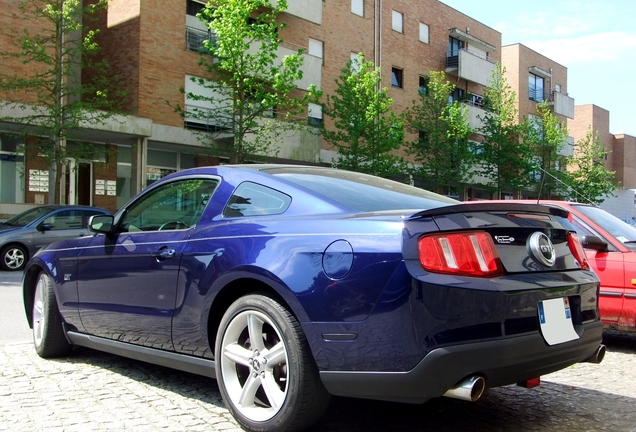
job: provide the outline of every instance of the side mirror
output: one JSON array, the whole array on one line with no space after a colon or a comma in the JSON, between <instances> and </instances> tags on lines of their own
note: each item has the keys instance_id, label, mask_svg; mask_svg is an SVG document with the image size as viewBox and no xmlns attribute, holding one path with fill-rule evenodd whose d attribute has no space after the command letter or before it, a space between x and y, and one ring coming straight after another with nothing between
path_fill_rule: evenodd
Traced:
<instances>
[{"instance_id":1,"label":"side mirror","mask_svg":"<svg viewBox=\"0 0 636 432\"><path fill-rule=\"evenodd\" d=\"M603 252L608 250L608 243L601 238L597 236L586 235L582 237L581 242L583 248L588 249L597 250L595 251Z\"/></svg>"},{"instance_id":2,"label":"side mirror","mask_svg":"<svg viewBox=\"0 0 636 432\"><path fill-rule=\"evenodd\" d=\"M88 227L91 232L109 234L112 232L114 224L114 217L111 215L94 215L89 218L89 222Z\"/></svg>"},{"instance_id":3,"label":"side mirror","mask_svg":"<svg viewBox=\"0 0 636 432\"><path fill-rule=\"evenodd\" d=\"M43 232L51 230L53 227L53 225L49 223L42 223L37 226L37 230Z\"/></svg>"}]
</instances>

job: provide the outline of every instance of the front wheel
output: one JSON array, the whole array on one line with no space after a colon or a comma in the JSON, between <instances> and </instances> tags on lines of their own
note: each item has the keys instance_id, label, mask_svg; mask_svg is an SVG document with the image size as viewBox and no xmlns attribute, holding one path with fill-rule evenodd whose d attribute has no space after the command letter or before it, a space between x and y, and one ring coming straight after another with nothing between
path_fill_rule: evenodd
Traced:
<instances>
[{"instance_id":1,"label":"front wheel","mask_svg":"<svg viewBox=\"0 0 636 432\"><path fill-rule=\"evenodd\" d=\"M53 283L47 273L41 272L38 277L36 285L32 313L32 317L33 339L35 348L38 355L44 358L63 356L69 353L72 347L65 335L63 327L62 320L58 307L53 288Z\"/></svg>"},{"instance_id":2,"label":"front wheel","mask_svg":"<svg viewBox=\"0 0 636 432\"><path fill-rule=\"evenodd\" d=\"M221 394L228 408L235 418L245 430L265 432L301 430L316 422L327 408L330 397L319 378L318 371L299 323L294 316L275 300L265 295L248 295L235 301L225 313L219 327L215 352L217 378Z\"/></svg>"}]
</instances>

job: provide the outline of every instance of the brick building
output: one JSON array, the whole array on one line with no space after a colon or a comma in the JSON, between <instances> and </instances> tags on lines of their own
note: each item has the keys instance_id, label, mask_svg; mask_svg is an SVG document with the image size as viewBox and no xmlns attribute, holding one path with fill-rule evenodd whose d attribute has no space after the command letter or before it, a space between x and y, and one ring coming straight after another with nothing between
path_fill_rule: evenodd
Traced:
<instances>
[{"instance_id":1,"label":"brick building","mask_svg":"<svg viewBox=\"0 0 636 432\"><path fill-rule=\"evenodd\" d=\"M166 0L157 3L146 0L111 0L99 26L102 32L99 43L115 74L121 76L126 94L126 115L93 129L83 131L81 138L103 149L94 161L76 161L76 168L69 176L70 202L99 205L115 210L150 182L172 171L223 161L203 146L191 129L197 129L196 120L184 118L172 107L188 104L180 90L198 91L189 78L203 74L197 51L206 30L195 16L203 3L196 0ZM313 84L328 94L333 93L336 79L348 60L359 51L380 67L384 85L388 87L396 109L402 110L417 98L422 78L434 70L444 70L458 87L455 98L482 94L495 62L500 60L501 34L437 0L414 1L410 0L371 1L367 0L293 0L281 18L288 25L281 35L286 45L280 48L282 56L298 47L305 47L304 78L298 85L300 93ZM2 139L3 190L0 202L47 202L44 168L36 155L19 155L16 150L20 145L8 136ZM328 163L334 154L315 134L291 135L281 148L277 160L295 163ZM15 0L0 0L5 16L15 5ZM321 119L320 109L310 105L309 115ZM480 108L469 103L473 122ZM0 130L10 132L15 125L0 124ZM2 67L18 68L17 62Z\"/></svg>"},{"instance_id":2,"label":"brick building","mask_svg":"<svg viewBox=\"0 0 636 432\"><path fill-rule=\"evenodd\" d=\"M288 10L279 17L288 25L280 34L285 43L280 49L281 56L305 48L302 81L297 83L300 94L313 84L328 94L334 94L335 81L348 61L360 51L380 68L384 86L388 87L396 109L402 111L416 99L424 77L432 71L445 71L448 79L458 87L452 97L466 102L472 127L477 127L482 109L478 101L490 79L495 63L501 61L507 68L510 83L515 79L521 116L533 113L537 102L526 100L528 77L533 74L543 79L544 97L550 100L559 118L572 118L573 100L567 96L567 70L519 44L501 48L501 33L436 0L288 0ZM187 168L224 162L197 138L200 120L183 118L173 106L191 104L180 90L201 91L189 78L204 75L197 52L208 31L195 16L204 3L197 0L110 0L107 11L101 16L99 44L126 92L125 114L97 127L83 130L80 138L97 146L95 160L73 162L76 168L67 176L71 203L99 205L115 210L151 182L171 172ZM20 140L3 134L0 138L0 203L24 203L47 202L45 168L37 154L19 153ZM329 163L335 154L316 134L297 133L286 138L275 161L312 164ZM16 0L0 0L0 17L5 23L16 6ZM321 121L322 115L317 106L308 106L309 123ZM0 132L10 132L24 125L0 123ZM0 67L16 70L22 66L15 60ZM0 35L0 44L9 43Z\"/></svg>"},{"instance_id":3,"label":"brick building","mask_svg":"<svg viewBox=\"0 0 636 432\"><path fill-rule=\"evenodd\" d=\"M610 121L610 112L596 105L576 105L574 118L568 119L567 126L575 142L585 139L588 132L598 136L599 141L608 151L608 155L605 161L605 168L615 172L615 177L620 186L614 193L614 197L610 197L603 202L601 207L607 211L622 219L627 219L636 216L636 201L634 191L636 187L636 137L624 134L612 134L609 129Z\"/></svg>"}]
</instances>

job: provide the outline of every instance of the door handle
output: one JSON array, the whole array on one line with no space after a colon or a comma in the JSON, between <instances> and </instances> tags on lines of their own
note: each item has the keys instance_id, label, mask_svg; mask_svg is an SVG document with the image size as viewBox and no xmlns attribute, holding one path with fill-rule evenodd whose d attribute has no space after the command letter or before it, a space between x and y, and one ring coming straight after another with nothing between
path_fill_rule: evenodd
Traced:
<instances>
[{"instance_id":1,"label":"door handle","mask_svg":"<svg viewBox=\"0 0 636 432\"><path fill-rule=\"evenodd\" d=\"M172 249L168 249L167 247L163 247L158 250L151 253L157 260L159 262L164 260L169 259L174 257L176 253L176 250Z\"/></svg>"}]
</instances>

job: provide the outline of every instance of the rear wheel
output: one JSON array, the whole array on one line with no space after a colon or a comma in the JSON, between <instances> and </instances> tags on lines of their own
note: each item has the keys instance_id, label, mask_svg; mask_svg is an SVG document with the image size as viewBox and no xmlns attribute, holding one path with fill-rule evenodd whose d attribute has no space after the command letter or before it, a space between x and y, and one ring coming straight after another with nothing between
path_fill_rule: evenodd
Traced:
<instances>
[{"instance_id":1,"label":"rear wheel","mask_svg":"<svg viewBox=\"0 0 636 432\"><path fill-rule=\"evenodd\" d=\"M313 424L326 410L330 397L319 378L318 371L299 323L294 316L275 300L265 295L249 295L239 299L228 308L220 324L215 351L217 379L224 401L235 418L246 430L263 432L300 430Z\"/></svg>"},{"instance_id":2,"label":"rear wheel","mask_svg":"<svg viewBox=\"0 0 636 432\"><path fill-rule=\"evenodd\" d=\"M72 346L68 341L65 336L60 313L57 304L53 288L53 284L49 276L42 272L38 276L36 285L32 312L33 326L33 338L36 351L38 355L45 358L62 356L69 353Z\"/></svg>"},{"instance_id":3,"label":"rear wheel","mask_svg":"<svg viewBox=\"0 0 636 432\"><path fill-rule=\"evenodd\" d=\"M15 271L22 270L26 264L28 258L28 254L27 249L20 245L9 245L4 247L0 253L0 266L3 270L10 271Z\"/></svg>"}]
</instances>

